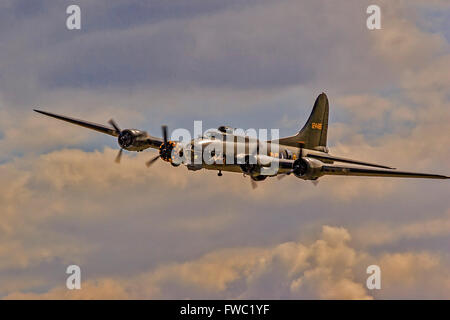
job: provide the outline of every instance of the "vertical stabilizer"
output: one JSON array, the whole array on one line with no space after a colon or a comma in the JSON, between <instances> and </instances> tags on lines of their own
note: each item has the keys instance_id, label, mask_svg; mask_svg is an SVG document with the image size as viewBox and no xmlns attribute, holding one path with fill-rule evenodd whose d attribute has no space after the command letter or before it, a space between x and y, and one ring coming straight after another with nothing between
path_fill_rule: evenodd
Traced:
<instances>
[{"instance_id":1,"label":"vertical stabilizer","mask_svg":"<svg viewBox=\"0 0 450 320\"><path fill-rule=\"evenodd\" d=\"M328 119L329 115L329 104L328 99L325 93L321 93L316 100L312 111L306 123L297 135L279 139L279 144L297 147L300 146L310 149L325 150L327 142Z\"/></svg>"}]
</instances>

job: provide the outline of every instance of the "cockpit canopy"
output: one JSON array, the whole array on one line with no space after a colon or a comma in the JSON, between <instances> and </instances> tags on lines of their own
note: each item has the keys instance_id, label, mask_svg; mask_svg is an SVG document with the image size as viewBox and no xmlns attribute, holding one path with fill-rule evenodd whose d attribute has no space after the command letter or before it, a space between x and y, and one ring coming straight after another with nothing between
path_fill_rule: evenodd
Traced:
<instances>
[{"instance_id":1,"label":"cockpit canopy","mask_svg":"<svg viewBox=\"0 0 450 320\"><path fill-rule=\"evenodd\" d=\"M219 129L218 130L223 133L233 133L234 129L228 126L221 126L217 128Z\"/></svg>"},{"instance_id":2,"label":"cockpit canopy","mask_svg":"<svg viewBox=\"0 0 450 320\"><path fill-rule=\"evenodd\" d=\"M202 138L205 139L222 139L223 137L223 132L219 130L213 129L209 129L203 134Z\"/></svg>"}]
</instances>

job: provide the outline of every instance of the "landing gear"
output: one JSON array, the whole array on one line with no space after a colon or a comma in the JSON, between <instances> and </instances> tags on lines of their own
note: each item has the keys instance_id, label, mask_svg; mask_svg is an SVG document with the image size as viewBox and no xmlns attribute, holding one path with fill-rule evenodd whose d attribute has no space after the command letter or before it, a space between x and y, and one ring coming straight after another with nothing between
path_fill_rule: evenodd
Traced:
<instances>
[{"instance_id":1,"label":"landing gear","mask_svg":"<svg viewBox=\"0 0 450 320\"><path fill-rule=\"evenodd\" d=\"M220 177L223 175L220 169L218 175Z\"/></svg>"}]
</instances>

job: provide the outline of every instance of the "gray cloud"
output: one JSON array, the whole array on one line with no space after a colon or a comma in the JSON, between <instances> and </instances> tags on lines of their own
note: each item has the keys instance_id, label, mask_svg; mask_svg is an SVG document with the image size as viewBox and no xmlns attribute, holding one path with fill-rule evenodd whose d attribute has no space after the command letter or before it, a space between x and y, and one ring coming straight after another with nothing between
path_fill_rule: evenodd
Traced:
<instances>
[{"instance_id":1,"label":"gray cloud","mask_svg":"<svg viewBox=\"0 0 450 320\"><path fill-rule=\"evenodd\" d=\"M208 5L216 9L207 9L200 3L180 3L169 5L156 2L151 5L122 3L113 5L98 2L83 7L86 23L80 32L68 32L64 26L65 15L63 4L44 11L37 9L31 10L26 19L16 17L9 32L5 37L8 41L8 48L1 57L3 71L2 86L5 95L23 101L24 92L35 96L41 89L73 88L134 87L138 85L161 86L175 89L185 86L195 86L227 88L273 88L297 85L316 85L319 76L321 89L352 73L351 82L346 85L356 88L362 80L368 85L380 84L381 79L386 80L388 71L372 52L365 24L364 5L359 0L344 6L325 2L305 5L294 1L279 1L222 5L212 2ZM186 7L197 13L180 18L176 13L186 12ZM132 20L126 17L136 15L136 10L148 18ZM13 89L21 86L21 96L14 96ZM14 4L11 12L24 11ZM156 15L165 18L155 21L151 18ZM114 21L120 21L117 27L113 28ZM165 10L175 16L164 15ZM33 5L42 9L43 5ZM374 69L379 75L374 77Z\"/></svg>"}]
</instances>

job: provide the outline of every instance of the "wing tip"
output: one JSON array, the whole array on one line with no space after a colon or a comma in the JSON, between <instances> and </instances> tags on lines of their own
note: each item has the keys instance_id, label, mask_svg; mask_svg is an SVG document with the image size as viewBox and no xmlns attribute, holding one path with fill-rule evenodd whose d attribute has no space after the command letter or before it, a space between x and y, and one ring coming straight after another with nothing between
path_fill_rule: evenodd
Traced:
<instances>
[{"instance_id":1,"label":"wing tip","mask_svg":"<svg viewBox=\"0 0 450 320\"><path fill-rule=\"evenodd\" d=\"M49 115L49 113L42 110L37 109L33 109L33 111L44 115Z\"/></svg>"}]
</instances>

